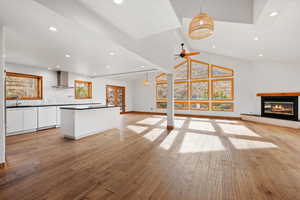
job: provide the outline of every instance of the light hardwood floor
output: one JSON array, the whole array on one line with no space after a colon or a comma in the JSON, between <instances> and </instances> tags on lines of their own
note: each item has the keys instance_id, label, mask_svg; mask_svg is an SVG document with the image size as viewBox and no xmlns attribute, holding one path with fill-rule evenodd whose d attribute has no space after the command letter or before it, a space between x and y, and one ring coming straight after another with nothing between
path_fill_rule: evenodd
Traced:
<instances>
[{"instance_id":1,"label":"light hardwood floor","mask_svg":"<svg viewBox=\"0 0 300 200\"><path fill-rule=\"evenodd\" d=\"M128 114L122 116L122 126L121 131L116 129L77 141L66 140L59 136L59 129L52 129L24 135L7 137L7 151L8 165L6 169L0 169L0 200L59 199L82 199L113 200L124 199L137 200L157 199L166 200L251 200L270 199L295 200L300 199L300 130L272 126L247 122L215 119L176 117L176 127L170 134L165 130L166 120L164 116Z\"/></svg>"}]
</instances>

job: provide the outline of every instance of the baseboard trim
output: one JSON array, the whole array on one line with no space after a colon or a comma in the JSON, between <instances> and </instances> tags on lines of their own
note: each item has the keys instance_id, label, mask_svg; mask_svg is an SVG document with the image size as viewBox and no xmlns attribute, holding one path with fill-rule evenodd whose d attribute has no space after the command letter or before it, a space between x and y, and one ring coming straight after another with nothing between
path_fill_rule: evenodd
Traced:
<instances>
[{"instance_id":1,"label":"baseboard trim","mask_svg":"<svg viewBox=\"0 0 300 200\"><path fill-rule=\"evenodd\" d=\"M182 117L187 117L198 118L202 118L219 119L224 119L237 120L241 120L241 117L237 117L223 116L204 115L185 114L175 114L175 116ZM166 113L156 112L150 112L134 111L129 111L131 112L127 112L123 114L136 114L153 115L166 115Z\"/></svg>"}]
</instances>

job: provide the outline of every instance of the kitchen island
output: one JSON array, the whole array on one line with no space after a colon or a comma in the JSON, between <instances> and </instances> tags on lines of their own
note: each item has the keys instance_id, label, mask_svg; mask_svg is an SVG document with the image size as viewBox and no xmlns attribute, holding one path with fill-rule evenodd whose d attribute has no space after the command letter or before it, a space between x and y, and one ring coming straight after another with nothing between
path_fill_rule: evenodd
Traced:
<instances>
[{"instance_id":1,"label":"kitchen island","mask_svg":"<svg viewBox=\"0 0 300 200\"><path fill-rule=\"evenodd\" d=\"M120 107L112 106L98 106L89 105L85 106L61 107L61 126L60 133L63 137L77 140L85 137L103 132L110 129L116 128L120 128L121 119L120 118Z\"/></svg>"}]
</instances>

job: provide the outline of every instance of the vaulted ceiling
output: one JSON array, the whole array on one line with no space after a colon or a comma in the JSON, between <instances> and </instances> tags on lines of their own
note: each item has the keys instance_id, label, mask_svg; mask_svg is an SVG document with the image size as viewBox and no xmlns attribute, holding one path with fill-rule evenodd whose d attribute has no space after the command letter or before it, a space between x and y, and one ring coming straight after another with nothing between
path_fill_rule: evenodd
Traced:
<instances>
[{"instance_id":1,"label":"vaulted ceiling","mask_svg":"<svg viewBox=\"0 0 300 200\"><path fill-rule=\"evenodd\" d=\"M281 62L299 62L299 57L297 53L300 42L299 36L300 16L298 11L300 7L300 2L296 0L207 0L203 1L197 0L184 1L180 0L123 0L122 4L118 5L112 0L21 0L0 0L0 23L6 26L7 35L7 60L10 62L55 69L58 64L60 69L92 76L158 69L168 70L178 62L174 58L174 54L178 52L180 43L185 42L190 49L254 61L261 60L269 60ZM191 18L199 13L201 7L202 11L209 13L215 20L215 32L212 37L198 41L190 40L187 36L187 29ZM270 18L269 14L274 11L280 12L277 16ZM52 32L47 29L51 26L57 28L57 32ZM66 59L66 53L72 56ZM259 40L254 40L255 36ZM263 54L262 58L258 54ZM114 55L110 55L112 51Z\"/></svg>"}]
</instances>

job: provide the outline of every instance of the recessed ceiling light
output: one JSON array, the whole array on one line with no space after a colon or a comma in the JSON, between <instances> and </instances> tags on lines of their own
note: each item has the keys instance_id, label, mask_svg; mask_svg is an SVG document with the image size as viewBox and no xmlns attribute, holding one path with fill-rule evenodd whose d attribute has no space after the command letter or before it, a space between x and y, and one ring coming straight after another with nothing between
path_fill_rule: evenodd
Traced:
<instances>
[{"instance_id":1,"label":"recessed ceiling light","mask_svg":"<svg viewBox=\"0 0 300 200\"><path fill-rule=\"evenodd\" d=\"M123 0L113 0L115 4L120 5L123 3Z\"/></svg>"},{"instance_id":2,"label":"recessed ceiling light","mask_svg":"<svg viewBox=\"0 0 300 200\"><path fill-rule=\"evenodd\" d=\"M58 31L56 30L58 29L52 26L50 26L49 29L50 31L54 32Z\"/></svg>"},{"instance_id":3,"label":"recessed ceiling light","mask_svg":"<svg viewBox=\"0 0 300 200\"><path fill-rule=\"evenodd\" d=\"M59 68L61 67L58 65L56 65L57 70Z\"/></svg>"},{"instance_id":4,"label":"recessed ceiling light","mask_svg":"<svg viewBox=\"0 0 300 200\"><path fill-rule=\"evenodd\" d=\"M66 58L70 58L71 56L68 54L65 55Z\"/></svg>"},{"instance_id":5,"label":"recessed ceiling light","mask_svg":"<svg viewBox=\"0 0 300 200\"><path fill-rule=\"evenodd\" d=\"M52 70L52 68L50 67L48 67L48 70Z\"/></svg>"},{"instance_id":6,"label":"recessed ceiling light","mask_svg":"<svg viewBox=\"0 0 300 200\"><path fill-rule=\"evenodd\" d=\"M115 55L115 52L110 52L109 55L111 55L111 56Z\"/></svg>"},{"instance_id":7,"label":"recessed ceiling light","mask_svg":"<svg viewBox=\"0 0 300 200\"><path fill-rule=\"evenodd\" d=\"M108 69L111 67L108 65L105 67Z\"/></svg>"},{"instance_id":8,"label":"recessed ceiling light","mask_svg":"<svg viewBox=\"0 0 300 200\"><path fill-rule=\"evenodd\" d=\"M269 16L272 17L276 16L280 13L276 12L278 11L274 11L270 13Z\"/></svg>"},{"instance_id":9,"label":"recessed ceiling light","mask_svg":"<svg viewBox=\"0 0 300 200\"><path fill-rule=\"evenodd\" d=\"M263 54L259 54L259 57L263 57Z\"/></svg>"},{"instance_id":10,"label":"recessed ceiling light","mask_svg":"<svg viewBox=\"0 0 300 200\"><path fill-rule=\"evenodd\" d=\"M256 41L260 39L258 37L254 37L255 42Z\"/></svg>"},{"instance_id":11,"label":"recessed ceiling light","mask_svg":"<svg viewBox=\"0 0 300 200\"><path fill-rule=\"evenodd\" d=\"M215 45L211 45L213 46L211 47L215 49L217 47Z\"/></svg>"},{"instance_id":12,"label":"recessed ceiling light","mask_svg":"<svg viewBox=\"0 0 300 200\"><path fill-rule=\"evenodd\" d=\"M144 68L146 66L141 66L141 68Z\"/></svg>"}]
</instances>

